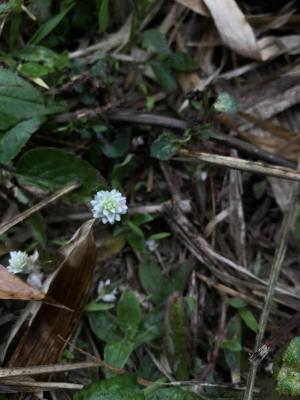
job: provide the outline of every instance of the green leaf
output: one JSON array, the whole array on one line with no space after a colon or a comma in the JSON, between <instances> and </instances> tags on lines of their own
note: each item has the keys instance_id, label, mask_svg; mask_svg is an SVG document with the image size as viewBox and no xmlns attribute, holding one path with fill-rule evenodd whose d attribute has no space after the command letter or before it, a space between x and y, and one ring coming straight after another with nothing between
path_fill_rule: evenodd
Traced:
<instances>
[{"instance_id":1,"label":"green leaf","mask_svg":"<svg viewBox=\"0 0 300 400\"><path fill-rule=\"evenodd\" d=\"M300 372L300 337L298 336L291 340L286 349L284 353L282 358L283 362L283 364Z\"/></svg>"},{"instance_id":2,"label":"green leaf","mask_svg":"<svg viewBox=\"0 0 300 400\"><path fill-rule=\"evenodd\" d=\"M117 164L115 164L112 171L111 178L112 183L116 185L116 184L120 183L123 178L124 177L129 166L133 164L131 162L134 156L133 154L129 153L121 163Z\"/></svg>"},{"instance_id":3,"label":"green leaf","mask_svg":"<svg viewBox=\"0 0 300 400\"><path fill-rule=\"evenodd\" d=\"M277 384L276 389L280 395L287 396L297 396L297 398L300 394L300 372L294 370L287 367L282 367L279 372L277 378Z\"/></svg>"},{"instance_id":4,"label":"green leaf","mask_svg":"<svg viewBox=\"0 0 300 400\"><path fill-rule=\"evenodd\" d=\"M146 293L150 295L154 303L158 303L162 301L164 283L162 274L160 268L154 260L150 259L145 262L139 265L139 278L142 286Z\"/></svg>"},{"instance_id":5,"label":"green leaf","mask_svg":"<svg viewBox=\"0 0 300 400\"><path fill-rule=\"evenodd\" d=\"M139 302L134 293L130 289L126 289L123 293L117 304L117 315L118 321L122 330L127 337L132 338L135 336L138 331L141 320L141 312Z\"/></svg>"},{"instance_id":6,"label":"green leaf","mask_svg":"<svg viewBox=\"0 0 300 400\"><path fill-rule=\"evenodd\" d=\"M300 337L296 337L290 341L290 343L284 349L280 349L278 353L276 354L276 358L282 358L282 364L279 371L276 375L277 384L276 389L281 395L290 396L299 396L300 394Z\"/></svg>"},{"instance_id":7,"label":"green leaf","mask_svg":"<svg viewBox=\"0 0 300 400\"><path fill-rule=\"evenodd\" d=\"M229 93L225 92L221 92L218 96L216 101L213 106L215 112L221 112L229 114L235 114L238 110L238 105L236 101Z\"/></svg>"},{"instance_id":8,"label":"green leaf","mask_svg":"<svg viewBox=\"0 0 300 400\"><path fill-rule=\"evenodd\" d=\"M48 74L48 73L52 71L48 68L40 64L36 63L28 62L30 63L24 63L19 65L18 70L20 73L27 77L32 78L36 78L44 76Z\"/></svg>"},{"instance_id":9,"label":"green leaf","mask_svg":"<svg viewBox=\"0 0 300 400\"><path fill-rule=\"evenodd\" d=\"M141 343L145 343L150 342L160 337L161 335L161 325L162 313L160 309L155 309L146 315L145 319L142 322L139 332L135 338L135 342L139 344Z\"/></svg>"},{"instance_id":10,"label":"green leaf","mask_svg":"<svg viewBox=\"0 0 300 400\"><path fill-rule=\"evenodd\" d=\"M109 0L101 0L98 17L99 29L100 33L101 33L105 32L108 26L109 22Z\"/></svg>"},{"instance_id":11,"label":"green leaf","mask_svg":"<svg viewBox=\"0 0 300 400\"><path fill-rule=\"evenodd\" d=\"M193 59L192 59L188 53L185 53L178 51L171 57L171 64L170 64L173 69L180 72L191 72L196 70L197 69L197 65Z\"/></svg>"},{"instance_id":12,"label":"green leaf","mask_svg":"<svg viewBox=\"0 0 300 400\"><path fill-rule=\"evenodd\" d=\"M139 226L146 223L151 222L154 220L154 217L151 215L143 213L138 213L133 216L132 221L133 221L135 225Z\"/></svg>"},{"instance_id":13,"label":"green leaf","mask_svg":"<svg viewBox=\"0 0 300 400\"><path fill-rule=\"evenodd\" d=\"M158 83L162 88L168 92L171 92L177 89L177 82L170 67L165 63L157 60L150 61L150 65Z\"/></svg>"},{"instance_id":14,"label":"green leaf","mask_svg":"<svg viewBox=\"0 0 300 400\"><path fill-rule=\"evenodd\" d=\"M165 298L172 294L174 291L183 292L186 287L188 280L192 270L192 266L189 264L181 264L174 273L173 273L164 286L164 298Z\"/></svg>"},{"instance_id":15,"label":"green leaf","mask_svg":"<svg viewBox=\"0 0 300 400\"><path fill-rule=\"evenodd\" d=\"M122 368L125 366L130 356L133 351L135 346L132 342L125 340L113 343L106 344L104 348L104 361L113 367ZM115 374L113 371L107 368L106 371L106 376L110 377Z\"/></svg>"},{"instance_id":16,"label":"green leaf","mask_svg":"<svg viewBox=\"0 0 300 400\"><path fill-rule=\"evenodd\" d=\"M103 180L97 170L92 167L89 163L72 153L60 149L43 147L31 150L26 153L18 160L17 167L17 172L23 176L18 180L24 184L34 184L50 190L57 190L57 188L68 183L77 181L81 183L79 189L69 195L69 198L75 201L85 202L90 198L91 194L103 185Z\"/></svg>"},{"instance_id":17,"label":"green leaf","mask_svg":"<svg viewBox=\"0 0 300 400\"><path fill-rule=\"evenodd\" d=\"M158 380L161 376L160 372L149 354L146 353L142 358L140 361L138 370L137 372L138 376L146 380L150 381L154 381Z\"/></svg>"},{"instance_id":18,"label":"green leaf","mask_svg":"<svg viewBox=\"0 0 300 400\"><path fill-rule=\"evenodd\" d=\"M168 52L168 47L166 39L164 35L157 29L150 29L142 33L142 47L150 50L155 52L162 53Z\"/></svg>"},{"instance_id":19,"label":"green leaf","mask_svg":"<svg viewBox=\"0 0 300 400\"><path fill-rule=\"evenodd\" d=\"M176 379L179 380L188 380L190 374L191 364L189 344L189 326L186 305L185 301L181 294L176 292L169 298L165 313L165 341L168 361Z\"/></svg>"},{"instance_id":20,"label":"green leaf","mask_svg":"<svg viewBox=\"0 0 300 400\"><path fill-rule=\"evenodd\" d=\"M240 352L242 349L240 342L234 339L228 339L221 342L220 347L224 349L227 349L233 352Z\"/></svg>"},{"instance_id":21,"label":"green leaf","mask_svg":"<svg viewBox=\"0 0 300 400\"><path fill-rule=\"evenodd\" d=\"M231 298L227 300L227 303L233 307L237 309L242 308L243 308L247 305L243 299L235 297L237 298Z\"/></svg>"},{"instance_id":22,"label":"green leaf","mask_svg":"<svg viewBox=\"0 0 300 400\"><path fill-rule=\"evenodd\" d=\"M147 96L146 99L146 108L148 112L151 112L153 110L155 102L155 98L152 96Z\"/></svg>"},{"instance_id":23,"label":"green leaf","mask_svg":"<svg viewBox=\"0 0 300 400\"><path fill-rule=\"evenodd\" d=\"M32 134L36 132L40 126L43 120L41 117L36 117L23 121L19 123L14 127L10 129L0 137L0 163L7 163L17 156L20 151L30 138Z\"/></svg>"},{"instance_id":24,"label":"green leaf","mask_svg":"<svg viewBox=\"0 0 300 400\"><path fill-rule=\"evenodd\" d=\"M38 242L40 246L45 248L47 243L47 226L44 219L41 214L40 212L36 212L27 220L31 227L33 238Z\"/></svg>"},{"instance_id":25,"label":"green leaf","mask_svg":"<svg viewBox=\"0 0 300 400\"><path fill-rule=\"evenodd\" d=\"M240 382L241 356L241 352L234 352L228 349L224 349L224 354L226 362L230 369L231 374L231 378L233 382ZM231 318L227 324L226 329L226 338L229 340L233 340L241 343L241 317L237 314Z\"/></svg>"},{"instance_id":26,"label":"green leaf","mask_svg":"<svg viewBox=\"0 0 300 400\"><path fill-rule=\"evenodd\" d=\"M151 148L151 156L160 160L168 160L173 157L176 153L179 147L179 145L177 141L177 138L173 133L169 132L164 132L152 143Z\"/></svg>"},{"instance_id":27,"label":"green leaf","mask_svg":"<svg viewBox=\"0 0 300 400\"><path fill-rule=\"evenodd\" d=\"M119 328L118 324L111 314L107 312L101 312L97 313L91 312L93 313L87 313L87 317L91 328L94 334L100 339L107 343L113 343L122 339L122 334Z\"/></svg>"},{"instance_id":28,"label":"green leaf","mask_svg":"<svg viewBox=\"0 0 300 400\"><path fill-rule=\"evenodd\" d=\"M93 312L106 311L111 309L114 308L114 304L108 303L90 303L85 307L85 311L88 312Z\"/></svg>"},{"instance_id":29,"label":"green leaf","mask_svg":"<svg viewBox=\"0 0 300 400\"><path fill-rule=\"evenodd\" d=\"M190 391L183 390L179 388L159 388L159 389L146 395L146 400L199 400L202 398L207 398L205 397L199 396L194 393Z\"/></svg>"},{"instance_id":30,"label":"green leaf","mask_svg":"<svg viewBox=\"0 0 300 400\"><path fill-rule=\"evenodd\" d=\"M15 4L15 0L10 0L3 4L0 4L0 14L3 14L9 11L13 8Z\"/></svg>"},{"instance_id":31,"label":"green leaf","mask_svg":"<svg viewBox=\"0 0 300 400\"><path fill-rule=\"evenodd\" d=\"M41 46L36 46L27 46L21 50L17 52L15 56L19 58L29 64L41 65L44 67L46 67L48 72L56 69L60 69L64 68L68 65L69 59L67 50L59 54L48 48Z\"/></svg>"},{"instance_id":32,"label":"green leaf","mask_svg":"<svg viewBox=\"0 0 300 400\"><path fill-rule=\"evenodd\" d=\"M258 324L253 314L248 308L244 307L245 308L239 308L238 310L241 317L244 322L252 331L256 333L258 330Z\"/></svg>"},{"instance_id":33,"label":"green leaf","mask_svg":"<svg viewBox=\"0 0 300 400\"><path fill-rule=\"evenodd\" d=\"M171 236L171 233L169 232L161 232L154 234L148 237L148 240L161 240Z\"/></svg>"},{"instance_id":34,"label":"green leaf","mask_svg":"<svg viewBox=\"0 0 300 400\"><path fill-rule=\"evenodd\" d=\"M139 235L138 235L134 232L132 231L127 234L127 239L129 244L135 251L143 253L145 250L145 239Z\"/></svg>"},{"instance_id":35,"label":"green leaf","mask_svg":"<svg viewBox=\"0 0 300 400\"><path fill-rule=\"evenodd\" d=\"M108 157L111 158L118 158L124 156L128 153L130 145L130 133L127 129L127 131L119 132L114 141L110 142L105 142L101 147L102 152Z\"/></svg>"},{"instance_id":36,"label":"green leaf","mask_svg":"<svg viewBox=\"0 0 300 400\"><path fill-rule=\"evenodd\" d=\"M137 380L135 376L131 374L122 374L103 381L89 385L83 389L79 391L73 396L73 400L139 400L145 400L143 393L137 384Z\"/></svg>"},{"instance_id":37,"label":"green leaf","mask_svg":"<svg viewBox=\"0 0 300 400\"><path fill-rule=\"evenodd\" d=\"M134 223L132 221L128 221L127 224L130 229L131 230L138 236L142 238L144 238L144 234L142 230Z\"/></svg>"},{"instance_id":38,"label":"green leaf","mask_svg":"<svg viewBox=\"0 0 300 400\"><path fill-rule=\"evenodd\" d=\"M3 130L13 127L18 123L24 120L28 120L35 117L39 117L47 113L47 107L46 109L44 98L40 92L25 80L16 74L6 69L0 68L0 129Z\"/></svg>"},{"instance_id":39,"label":"green leaf","mask_svg":"<svg viewBox=\"0 0 300 400\"><path fill-rule=\"evenodd\" d=\"M72 3L66 8L61 11L61 12L50 19L40 27L28 42L28 45L36 45L40 42L53 31L64 18L67 14L73 7L76 3Z\"/></svg>"}]
</instances>

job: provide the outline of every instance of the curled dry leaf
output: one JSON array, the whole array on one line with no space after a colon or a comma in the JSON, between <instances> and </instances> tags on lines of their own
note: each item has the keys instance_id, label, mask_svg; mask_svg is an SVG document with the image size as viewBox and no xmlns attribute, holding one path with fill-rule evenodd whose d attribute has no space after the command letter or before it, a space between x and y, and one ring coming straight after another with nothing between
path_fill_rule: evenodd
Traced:
<instances>
[{"instance_id":1,"label":"curled dry leaf","mask_svg":"<svg viewBox=\"0 0 300 400\"><path fill-rule=\"evenodd\" d=\"M48 298L45 293L40 290L32 288L31 286L24 282L17 276L7 271L7 269L0 264L0 299L30 300L37 300L35 301L47 300L50 302Z\"/></svg>"},{"instance_id":2,"label":"curled dry leaf","mask_svg":"<svg viewBox=\"0 0 300 400\"><path fill-rule=\"evenodd\" d=\"M42 304L20 341L8 363L10 367L28 366L48 364L56 363L61 357L64 349L77 324L81 317L86 303L91 286L93 273L95 268L96 260L96 249L92 231L94 220L89 220L80 227L67 245L62 250L64 259L58 269L56 274L49 287L48 296L54 299L65 307L65 309L59 308L46 304Z\"/></svg>"},{"instance_id":3,"label":"curled dry leaf","mask_svg":"<svg viewBox=\"0 0 300 400\"><path fill-rule=\"evenodd\" d=\"M293 54L298 54L299 50L299 45L300 35L287 35L280 38L273 36L264 37L258 40L256 38L255 32L235 0L223 0L220 2L213 0L175 0L179 3L198 14L212 17L223 43L232 50L243 56L261 61L267 60L271 58L276 57L284 53ZM254 18L248 18L250 21Z\"/></svg>"},{"instance_id":4,"label":"curled dry leaf","mask_svg":"<svg viewBox=\"0 0 300 400\"><path fill-rule=\"evenodd\" d=\"M226 45L233 50L244 56L260 60L261 56L257 43L255 35L250 25L247 21L244 15L234 0L222 0L222 2L217 2L214 0L203 0L210 12L222 39L225 45Z\"/></svg>"}]
</instances>

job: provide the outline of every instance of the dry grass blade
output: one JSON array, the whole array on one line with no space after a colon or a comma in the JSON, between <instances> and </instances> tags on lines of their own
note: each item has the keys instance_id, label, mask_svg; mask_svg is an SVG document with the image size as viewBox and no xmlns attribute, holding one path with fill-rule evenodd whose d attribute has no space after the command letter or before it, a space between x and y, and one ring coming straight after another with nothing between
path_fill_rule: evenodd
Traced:
<instances>
[{"instance_id":1,"label":"dry grass blade","mask_svg":"<svg viewBox=\"0 0 300 400\"><path fill-rule=\"evenodd\" d=\"M86 56L96 51L102 50L107 52L117 47L126 45L130 37L131 28L132 22L132 16L130 16L125 23L120 29L120 30L108 36L108 38L98 43L88 47L69 53L70 59L75 59L79 57Z\"/></svg>"},{"instance_id":2,"label":"dry grass blade","mask_svg":"<svg viewBox=\"0 0 300 400\"><path fill-rule=\"evenodd\" d=\"M279 166L273 166L263 163L246 160L238 158L218 155L192 151L183 149L179 151L179 154L185 157L205 162L214 165L250 172L257 173L269 176L273 176L279 178L297 181L300 181L300 172L292 169Z\"/></svg>"},{"instance_id":3,"label":"dry grass blade","mask_svg":"<svg viewBox=\"0 0 300 400\"><path fill-rule=\"evenodd\" d=\"M76 182L68 185L57 191L57 192L50 196L46 198L37 204L33 206L27 210L19 214L13 218L11 220L0 225L0 235L2 235L8 231L11 228L29 217L36 212L40 210L49 204L55 201L59 198L67 194L76 189L80 186L80 183Z\"/></svg>"},{"instance_id":4,"label":"dry grass blade","mask_svg":"<svg viewBox=\"0 0 300 400\"><path fill-rule=\"evenodd\" d=\"M78 390L82 389L84 385L78 384L69 383L61 382L37 382L33 380L24 380L4 379L0 385L0 393L13 393L24 392L31 393L44 391L48 391L57 389L61 389Z\"/></svg>"},{"instance_id":5,"label":"dry grass blade","mask_svg":"<svg viewBox=\"0 0 300 400\"><path fill-rule=\"evenodd\" d=\"M59 364L47 365L43 365L21 368L23 367L11 368L0 368L0 377L1 383L3 378L26 376L54 373L62 372L80 369L90 368L97 367L103 365L103 363L100 359L99 361L83 362L73 363Z\"/></svg>"},{"instance_id":6,"label":"dry grass blade","mask_svg":"<svg viewBox=\"0 0 300 400\"><path fill-rule=\"evenodd\" d=\"M189 251L194 255L196 259L208 269L219 281L231 286L234 285L239 291L243 286L249 290L252 286L254 290L259 289L261 293L265 293L265 289L267 285L266 281L260 278L244 267L239 265L225 257L213 249L209 243L203 238L201 234L182 212L176 206L176 202L171 206L165 206L165 216L172 229ZM300 297L281 287L276 286L276 301L296 310L299 310L299 303Z\"/></svg>"},{"instance_id":7,"label":"dry grass blade","mask_svg":"<svg viewBox=\"0 0 300 400\"><path fill-rule=\"evenodd\" d=\"M86 303L92 282L92 278L96 262L96 248L92 232L92 227L95 220L89 220L80 227L73 237L70 242L63 250L65 258L58 270L56 275L51 283L48 291L48 295L69 309L69 310L55 308L45 304L41 306L34 317L30 326L21 339L16 349L8 363L9 367L13 367L52 364L57 362L60 358L64 349L78 322L82 315L83 310Z\"/></svg>"}]
</instances>

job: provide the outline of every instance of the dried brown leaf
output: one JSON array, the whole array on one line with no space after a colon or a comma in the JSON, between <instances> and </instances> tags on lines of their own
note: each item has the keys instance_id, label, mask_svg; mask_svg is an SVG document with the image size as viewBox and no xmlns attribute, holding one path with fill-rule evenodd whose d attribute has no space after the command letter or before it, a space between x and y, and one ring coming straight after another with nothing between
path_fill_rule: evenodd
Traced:
<instances>
[{"instance_id":1,"label":"dried brown leaf","mask_svg":"<svg viewBox=\"0 0 300 400\"><path fill-rule=\"evenodd\" d=\"M68 244L63 249L64 259L51 283L48 291L48 295L59 303L64 305L65 309L53 307L47 304L42 304L33 319L29 327L21 339L8 364L11 367L39 365L55 363L59 360L68 341L82 315L88 296L91 286L93 274L96 262L96 249L92 231L94 220L89 220L80 227Z\"/></svg>"},{"instance_id":2,"label":"dried brown leaf","mask_svg":"<svg viewBox=\"0 0 300 400\"><path fill-rule=\"evenodd\" d=\"M46 300L47 298L46 294L40 290L32 288L31 286L24 282L17 276L7 271L7 269L0 264L0 299L30 300L38 300L36 301Z\"/></svg>"}]
</instances>

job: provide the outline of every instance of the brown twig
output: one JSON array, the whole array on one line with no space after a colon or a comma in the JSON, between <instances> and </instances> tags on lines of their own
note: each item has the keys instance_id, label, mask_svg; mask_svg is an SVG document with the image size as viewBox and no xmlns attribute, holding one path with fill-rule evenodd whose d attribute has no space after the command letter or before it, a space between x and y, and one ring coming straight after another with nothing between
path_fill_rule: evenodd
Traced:
<instances>
[{"instance_id":1,"label":"brown twig","mask_svg":"<svg viewBox=\"0 0 300 400\"><path fill-rule=\"evenodd\" d=\"M57 115L54 119L55 122L64 123L80 119L95 119L101 117L105 112L105 118L112 122L123 122L155 126L170 129L184 130L195 127L195 124L184 120L151 113L142 113L131 110L122 111L118 110L111 111L111 105L108 107L100 107L93 109L84 109L73 112ZM211 132L211 139L217 142L232 148L234 148L251 156L270 163L285 166L291 168L296 168L296 164L259 148L254 145L234 137L217 132ZM108 114L107 110L110 110Z\"/></svg>"},{"instance_id":2,"label":"brown twig","mask_svg":"<svg viewBox=\"0 0 300 400\"><path fill-rule=\"evenodd\" d=\"M59 190L55 193L28 209L6 222L0 225L0 235L2 235L8 231L11 228L26 219L33 214L46 206L50 203L78 188L81 184L77 182L73 182Z\"/></svg>"},{"instance_id":3,"label":"brown twig","mask_svg":"<svg viewBox=\"0 0 300 400\"><path fill-rule=\"evenodd\" d=\"M234 169L250 172L262 174L279 178L291 180L300 181L300 175L299 171L289 168L281 166L275 165L274 166L264 163L246 160L240 158L234 157L224 156L215 154L192 151L185 149L180 149L178 154L188 158L205 162L213 165L217 165Z\"/></svg>"}]
</instances>

